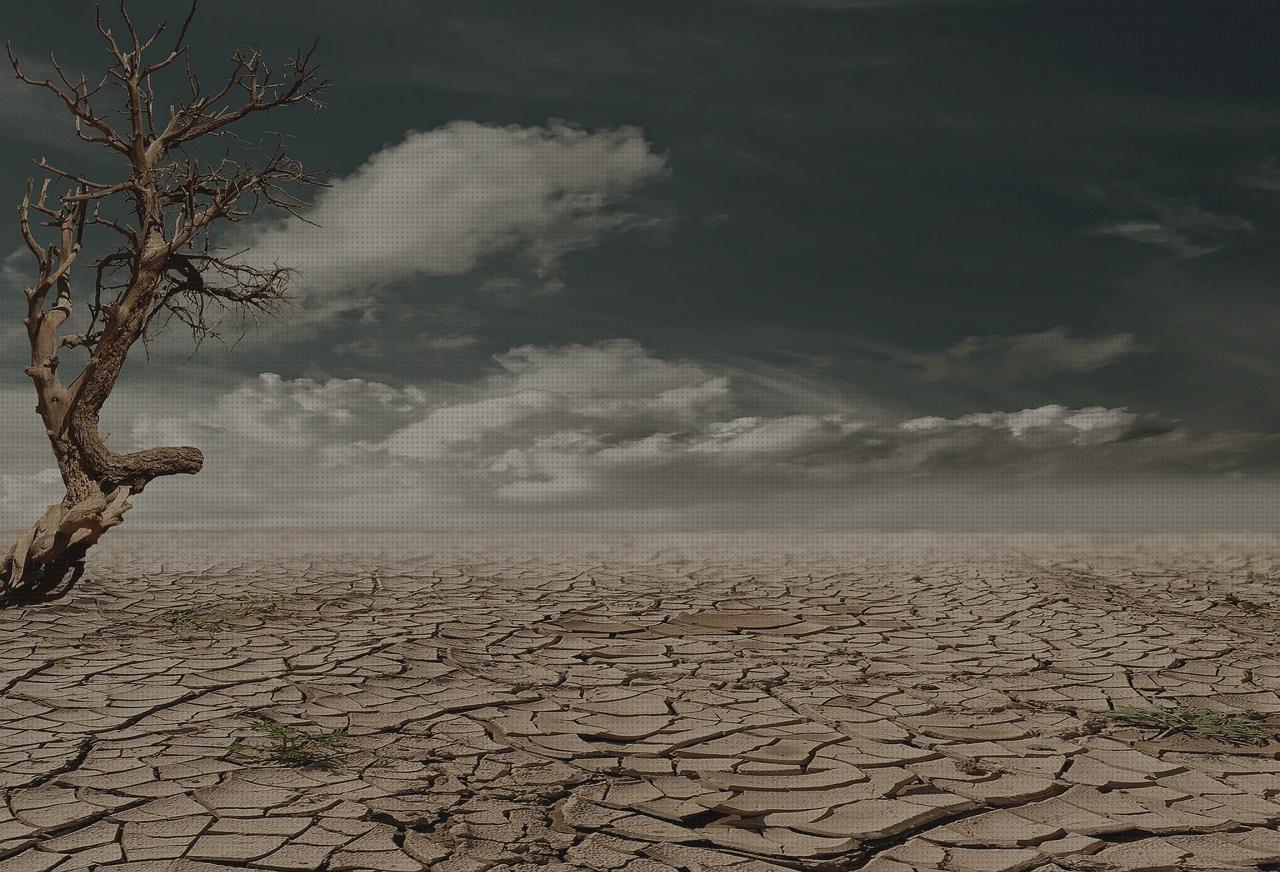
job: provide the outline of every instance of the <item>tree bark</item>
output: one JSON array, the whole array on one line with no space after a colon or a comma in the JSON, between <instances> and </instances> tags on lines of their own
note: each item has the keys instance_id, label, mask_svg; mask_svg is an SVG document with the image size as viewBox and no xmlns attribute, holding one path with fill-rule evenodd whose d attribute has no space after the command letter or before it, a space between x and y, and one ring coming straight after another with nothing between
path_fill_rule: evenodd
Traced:
<instances>
[{"instance_id":1,"label":"tree bark","mask_svg":"<svg viewBox=\"0 0 1280 872\"><path fill-rule=\"evenodd\" d=\"M99 415L124 366L129 350L141 335L162 278L162 269L146 261L150 257L165 259L167 252L153 256L150 250L143 252L144 262L119 305L110 314L89 365L73 386L74 394L69 411L68 436L85 471L103 492L127 485L137 494L154 478L176 474L195 474L203 467L203 456L198 449L191 447L160 448L125 454L115 454L108 449L98 430ZM164 250L165 242L156 231L153 247Z\"/></svg>"},{"instance_id":2,"label":"tree bark","mask_svg":"<svg viewBox=\"0 0 1280 872\"><path fill-rule=\"evenodd\" d=\"M65 593L82 573L85 554L107 530L122 522L124 513L130 508L128 487L120 487L109 495L101 493L73 502L70 493L64 501L50 506L40 520L20 536L4 560L0 575L0 606L46 600Z\"/></svg>"},{"instance_id":3,"label":"tree bark","mask_svg":"<svg viewBox=\"0 0 1280 872\"><path fill-rule=\"evenodd\" d=\"M127 178L104 183L40 160L37 165L50 176L36 194L30 179L18 210L19 228L36 264L35 282L25 290L31 359L25 371L35 386L37 405L67 492L0 559L0 605L50 596L79 577L86 551L110 528L120 524L131 499L156 477L199 472L204 456L194 447L165 447L123 454L112 453L99 431L99 417L135 343L172 317L190 328L197 341L216 332L218 311L273 312L284 297L291 270L282 266L263 267L218 254L213 228L252 216L262 204L296 216L305 203L294 190L323 183L289 154L283 140L273 150L235 135L229 128L248 117L303 103L319 107L326 85L311 60L315 46L273 73L257 51L237 51L222 86L206 92L187 63L186 93L169 105L167 115L157 109L153 77L187 56L186 34L196 10L194 1L170 51L149 63L144 57L164 30L163 24L149 38L136 30L121 0L122 29L114 33L97 14L94 21L113 60L100 84L73 81L51 55L55 80L29 77L10 50L8 56L18 80L54 95L74 117L76 138L103 147L127 164ZM119 246L93 262L96 277L87 327L81 333L59 335L72 313L71 279L87 224L115 234ZM90 353L83 371L65 386L58 375L60 350L81 347ZM210 162L188 144L223 139L240 147L217 147L225 156ZM95 107L108 84L119 87L104 92L123 98L113 113ZM54 179L73 188L51 200L47 191Z\"/></svg>"},{"instance_id":4,"label":"tree bark","mask_svg":"<svg viewBox=\"0 0 1280 872\"><path fill-rule=\"evenodd\" d=\"M109 528L120 525L132 495L141 492L152 479L168 475L197 473L203 466L203 455L193 447L158 448L125 454L111 452L98 432L99 414L123 368L128 352L141 334L161 280L161 272L145 264L136 273L119 306L110 315L85 372L64 389L57 376L56 346L45 340L70 313L70 302L33 317L28 325L33 344L33 362L27 371L36 386L39 410L66 488L64 500L51 506L37 522L19 538L0 564L0 606L26 601L39 601L67 591L83 571L84 556ZM50 327L49 318L56 312L58 322Z\"/></svg>"},{"instance_id":5,"label":"tree bark","mask_svg":"<svg viewBox=\"0 0 1280 872\"><path fill-rule=\"evenodd\" d=\"M166 475L198 472L204 460L198 449L188 447L152 449L120 456L109 451L97 431L97 414L84 413L85 431L72 419L68 434L51 438L66 492L62 501L50 506L38 521L20 537L0 562L0 606L45 600L66 592L82 573L84 556L106 531L122 523L124 514L131 506L130 497L140 492L151 479ZM93 446L92 456L83 449L85 445Z\"/></svg>"}]
</instances>

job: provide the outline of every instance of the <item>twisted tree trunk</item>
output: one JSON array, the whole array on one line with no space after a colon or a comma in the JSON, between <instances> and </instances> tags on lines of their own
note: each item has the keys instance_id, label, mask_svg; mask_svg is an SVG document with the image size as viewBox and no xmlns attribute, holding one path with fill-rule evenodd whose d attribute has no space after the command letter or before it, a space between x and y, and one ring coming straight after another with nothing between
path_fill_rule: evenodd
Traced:
<instances>
[{"instance_id":1,"label":"twisted tree trunk","mask_svg":"<svg viewBox=\"0 0 1280 872\"><path fill-rule=\"evenodd\" d=\"M100 411L120 375L129 350L141 335L161 282L162 271L151 268L145 259L119 304L109 314L87 367L71 385L64 388L58 379L56 329L71 314L70 296L62 294L52 310L31 313L27 320L33 353L32 365L26 371L36 385L39 410L67 491L62 501L49 507L42 517L16 541L0 565L0 605L46 599L68 589L82 573L85 554L107 530L120 524L134 494L140 493L151 480L165 475L198 473L204 463L200 450L191 447L159 448L126 454L115 454L105 445L98 428ZM75 246L69 247L69 258L74 258Z\"/></svg>"},{"instance_id":2,"label":"twisted tree trunk","mask_svg":"<svg viewBox=\"0 0 1280 872\"><path fill-rule=\"evenodd\" d=\"M8 605L49 599L66 592L82 573L84 556L106 530L119 524L128 508L129 488L120 487L108 497L102 493L73 503L70 494L63 502L52 505L35 525L20 536L6 557L0 576L0 604Z\"/></svg>"},{"instance_id":3,"label":"twisted tree trunk","mask_svg":"<svg viewBox=\"0 0 1280 872\"><path fill-rule=\"evenodd\" d=\"M248 218L263 204L296 216L306 202L291 192L323 183L289 155L283 139L272 149L242 138L228 128L247 118L301 103L319 107L327 82L318 78L311 51L301 53L274 74L257 51L236 51L223 86L205 92L188 61L184 88L164 113L157 105L153 78L187 56L186 34L196 10L194 1L169 52L147 61L164 28L163 23L148 37L137 30L120 0L121 33L114 33L97 13L95 23L113 60L97 87L82 75L78 82L50 57L56 80L31 78L9 50L10 62L19 81L54 95L74 118L75 137L110 151L127 172L122 181L102 182L39 160L38 166L51 177L35 197L31 180L18 210L20 231L37 267L34 283L25 289L31 361L25 371L35 386L38 408L67 492L0 559L0 605L50 597L79 576L86 553L108 529L120 524L132 498L156 477L199 472L204 460L197 448L171 446L118 455L108 448L99 431L99 416L135 343L174 318L191 329L196 340L216 334L220 312L276 312L292 271L279 265L261 266L221 253L210 237L217 226ZM93 263L96 277L84 332L60 335L72 313L71 278L87 224L118 243ZM65 387L58 374L60 350L79 347L90 352L85 368ZM111 112L95 107L109 82L122 103ZM221 159L205 160L191 143L215 143ZM51 201L47 189L55 177L72 188Z\"/></svg>"},{"instance_id":4,"label":"twisted tree trunk","mask_svg":"<svg viewBox=\"0 0 1280 872\"><path fill-rule=\"evenodd\" d=\"M63 500L50 506L39 520L17 540L0 564L0 606L47 599L66 592L82 573L85 554L107 530L122 523L125 512L131 507L130 497L142 491L148 481L161 476L200 471L203 459L198 449L188 447L156 449L118 456L106 449L96 431L96 419L91 430L78 432L73 422L71 435L55 440L54 448L67 492ZM94 460L101 466L88 466L82 445L94 445Z\"/></svg>"}]
</instances>

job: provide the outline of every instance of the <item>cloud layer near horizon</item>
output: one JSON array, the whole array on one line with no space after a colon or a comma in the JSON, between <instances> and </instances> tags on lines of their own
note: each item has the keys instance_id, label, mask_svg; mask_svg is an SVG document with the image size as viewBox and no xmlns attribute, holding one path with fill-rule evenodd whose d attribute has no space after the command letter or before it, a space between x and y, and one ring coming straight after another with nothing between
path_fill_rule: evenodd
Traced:
<instances>
[{"instance_id":1,"label":"cloud layer near horizon","mask_svg":"<svg viewBox=\"0 0 1280 872\"><path fill-rule=\"evenodd\" d=\"M912 520L902 501L911 493L924 523L930 511L921 496L1030 488L1043 495L1131 482L1137 494L1145 482L1236 485L1242 473L1274 475L1280 457L1275 437L1246 433L1197 434L1122 408L1045 406L1027 409L889 421L852 413L798 414L743 407L734 372L656 355L631 339L584 344L519 347L495 356L491 372L465 384L396 387L360 379L286 379L268 372L172 415L134 401L120 404L120 448L192 443L207 451L207 469L196 479L160 483L139 499L138 521L158 523L320 523L415 527L572 523L585 526L762 522L774 508L778 523L835 523L852 513L874 522L877 502L892 507L898 524ZM31 475L0 478L0 509L9 525L20 523L56 494L57 473L37 469Z\"/></svg>"}]
</instances>

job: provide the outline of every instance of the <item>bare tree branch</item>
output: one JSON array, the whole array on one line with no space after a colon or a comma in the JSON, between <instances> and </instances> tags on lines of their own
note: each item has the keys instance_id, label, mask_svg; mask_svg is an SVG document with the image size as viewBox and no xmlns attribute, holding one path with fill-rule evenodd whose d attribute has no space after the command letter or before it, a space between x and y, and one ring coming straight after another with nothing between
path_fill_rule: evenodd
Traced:
<instances>
[{"instance_id":1,"label":"bare tree branch","mask_svg":"<svg viewBox=\"0 0 1280 872\"><path fill-rule=\"evenodd\" d=\"M187 33L197 11L198 0L192 0L190 9L179 30L173 47L166 57L145 67L143 71L143 77L148 78L154 73L160 71L174 62L183 52ZM161 35L165 29L165 23L161 23L148 45Z\"/></svg>"},{"instance_id":2,"label":"bare tree branch","mask_svg":"<svg viewBox=\"0 0 1280 872\"><path fill-rule=\"evenodd\" d=\"M105 145L119 152L127 154L128 148L123 139L106 120L95 113L90 103L91 97L97 90L90 91L86 85L82 92L75 89L64 90L48 79L40 80L31 78L24 73L19 61L13 53L11 44L6 41L6 52L18 79L29 85L47 90L56 96L74 116L76 120L76 135L84 141ZM89 125L101 133L101 138L82 133L81 122ZM54 67L59 69L55 60Z\"/></svg>"},{"instance_id":3,"label":"bare tree branch","mask_svg":"<svg viewBox=\"0 0 1280 872\"><path fill-rule=\"evenodd\" d=\"M15 589L36 590L58 582L105 530L119 523L130 497L156 477L199 472L204 458L195 447L167 447L123 454L112 453L99 431L99 415L120 375L131 348L175 320L190 330L196 344L218 335L225 318L237 318L241 327L256 316L276 314L285 303L292 270L279 264L266 265L216 246L217 228L267 209L302 218L304 191L324 182L290 155L284 137L265 147L236 133L237 122L299 103L319 107L326 85L312 59L316 47L295 57L275 76L257 51L236 51L223 84L207 95L193 69L186 39L197 8L193 1L168 52L148 62L145 56L167 30L162 23L144 38L120 0L121 34L112 31L97 8L94 22L112 60L95 86L84 75L74 78L52 57L53 80L28 77L9 45L5 47L16 76L27 85L52 93L72 116L76 138L105 146L123 156L123 180L108 183L42 159L37 164L52 179L70 184L71 189L54 197L47 179L38 192L29 180L18 208L19 229L34 260L35 278L26 290L26 327L32 355L26 372L36 388L37 406L68 491L63 503L52 508L0 562L0 605ZM82 324L63 334L73 313L73 281L87 226L109 231L118 244L92 261L93 289ZM163 125L156 125L157 93L166 93L160 74L175 67L179 92ZM89 353L81 371L65 387L59 375L59 352L74 349ZM113 95L118 103L105 113L96 104ZM207 157L209 143L221 146L221 157Z\"/></svg>"},{"instance_id":4,"label":"bare tree branch","mask_svg":"<svg viewBox=\"0 0 1280 872\"><path fill-rule=\"evenodd\" d=\"M195 96L191 101L179 105L160 137L169 148L213 134L251 115L298 103L308 103L316 107L322 107L321 96L330 83L320 78L318 67L311 62L319 41L310 50L297 56L286 65L286 75L274 81L270 69L262 60L260 53L254 52L247 55L237 52L231 74L218 92L206 97ZM238 106L227 107L221 102L237 89L246 93L246 99Z\"/></svg>"}]
</instances>

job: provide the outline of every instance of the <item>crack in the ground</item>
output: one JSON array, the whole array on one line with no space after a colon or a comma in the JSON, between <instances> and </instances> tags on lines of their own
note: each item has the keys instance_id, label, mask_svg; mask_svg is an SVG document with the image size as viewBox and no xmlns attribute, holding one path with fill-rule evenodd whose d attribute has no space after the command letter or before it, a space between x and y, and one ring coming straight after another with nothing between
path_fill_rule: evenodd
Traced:
<instances>
[{"instance_id":1,"label":"crack in the ground","mask_svg":"<svg viewBox=\"0 0 1280 872\"><path fill-rule=\"evenodd\" d=\"M921 566L915 573L872 562L861 572L800 571L783 561L770 572L673 562L654 571L616 572L601 563L567 572L527 559L513 572L466 560L444 568L353 560L339 565L313 560L302 576L279 563L202 563L203 571L133 570L117 588L93 578L64 607L57 657L8 669L7 697L24 712L1 728L40 739L63 723L86 738L57 767L5 784L6 805L37 817L58 803L97 796L103 810L9 839L0 820L0 855L21 858L117 817L164 822L199 812L248 829L241 835L208 827L174 838L176 855L251 869L276 850L314 868L402 868L418 849L491 868L539 862L586 869L626 867L646 857L645 871L732 867L754 860L805 872L849 872L939 852L938 868L962 867L965 850L1041 851L1064 869L1172 840L1190 857L1203 837L1253 858L1253 868L1275 866L1260 835L1280 817L1264 779L1280 776L1280 752L1156 748L1089 725L1089 713L1142 699L1175 697L1179 680L1231 681L1241 699L1264 705L1280 681L1243 606L1234 609L1248 625L1236 628L1215 605L1208 613L1180 613L1191 573L1131 577L1158 596L1119 588L1115 576L1063 566L1019 574L1006 563ZM193 592L248 572L254 592L288 591L290 606L199 639L149 635L98 640L90 628L145 600L153 614L191 606ZM274 711L349 733L354 763L329 771L233 766L223 754L245 711ZM1081 837L1078 857L1019 814L1068 795L1105 817L1165 821ZM118 682L144 656L169 665L136 685L145 689L164 671L199 675L199 686L141 708ZM1183 797L1206 824L1179 826L1170 797ZM1000 823L1032 828L1011 848L989 833ZM287 839L268 830L300 818L308 835ZM50 686L81 694L63 707ZM323 593L345 583L352 593L339 599ZM216 681L219 668L252 674ZM23 746L0 744L11 760ZM281 666L255 673L263 659Z\"/></svg>"}]
</instances>

